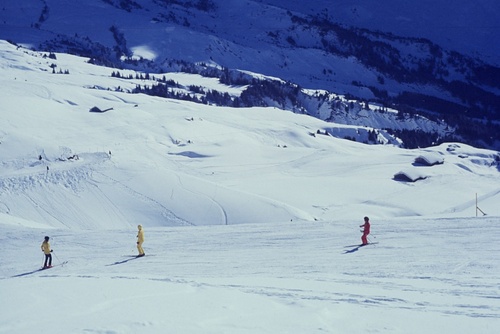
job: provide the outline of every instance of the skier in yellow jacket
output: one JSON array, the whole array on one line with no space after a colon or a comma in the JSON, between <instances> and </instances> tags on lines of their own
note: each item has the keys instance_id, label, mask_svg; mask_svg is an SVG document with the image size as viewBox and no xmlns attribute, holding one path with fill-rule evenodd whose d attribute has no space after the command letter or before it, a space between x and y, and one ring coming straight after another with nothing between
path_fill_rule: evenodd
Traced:
<instances>
[{"instance_id":1,"label":"skier in yellow jacket","mask_svg":"<svg viewBox=\"0 0 500 334\"><path fill-rule=\"evenodd\" d=\"M137 248L139 253L138 257L141 257L145 255L142 245L144 241L144 231L142 227L142 225L138 225L137 244Z\"/></svg>"},{"instance_id":2,"label":"skier in yellow jacket","mask_svg":"<svg viewBox=\"0 0 500 334\"><path fill-rule=\"evenodd\" d=\"M44 269L52 267L51 262L52 264L52 257L51 253L52 251L50 247L49 238L48 236L45 236L44 240L41 246L42 251L44 252L45 258L43 269L44 267Z\"/></svg>"}]
</instances>

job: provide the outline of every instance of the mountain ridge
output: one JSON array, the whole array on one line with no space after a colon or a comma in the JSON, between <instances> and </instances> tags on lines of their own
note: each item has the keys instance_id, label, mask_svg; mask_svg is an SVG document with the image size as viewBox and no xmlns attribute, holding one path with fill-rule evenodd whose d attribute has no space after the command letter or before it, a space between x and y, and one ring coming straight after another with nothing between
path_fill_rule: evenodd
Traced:
<instances>
[{"instance_id":1,"label":"mountain ridge","mask_svg":"<svg viewBox=\"0 0 500 334\"><path fill-rule=\"evenodd\" d=\"M352 100L370 102L411 115L422 114L428 118L446 121L457 139L479 147L500 148L499 127L500 83L496 74L500 72L498 67L444 48L425 38L403 37L387 32L369 30L337 22L338 15L321 9L325 2L317 1L308 5L290 5L282 1L247 1L243 2L160 0L139 2L130 1L95 0L69 6L62 0L45 0L25 10L32 13L17 24L8 23L5 16L21 8L13 3L3 11L5 28L0 37L16 37L13 41L23 44L22 35L29 31L32 44L37 50L64 52L92 58L100 64L152 72L165 72L172 69L169 64L174 59L195 63L200 61L213 62L227 68L251 71L277 77L309 89L324 89L335 94L347 95ZM428 135L424 141L418 133L408 134L397 132L397 136L403 137L414 146L425 146L437 142L436 137L443 138L447 135L424 132ZM357 6L368 6L361 1ZM84 17L81 12L90 14Z\"/></svg>"}]
</instances>

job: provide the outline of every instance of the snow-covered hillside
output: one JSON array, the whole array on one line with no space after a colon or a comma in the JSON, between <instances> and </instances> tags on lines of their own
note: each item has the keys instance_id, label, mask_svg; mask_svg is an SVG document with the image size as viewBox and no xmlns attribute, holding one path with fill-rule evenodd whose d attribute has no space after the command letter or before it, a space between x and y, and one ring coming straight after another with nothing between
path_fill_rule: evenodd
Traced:
<instances>
[{"instance_id":1,"label":"snow-covered hillside","mask_svg":"<svg viewBox=\"0 0 500 334\"><path fill-rule=\"evenodd\" d=\"M425 1L402 3L392 0L380 4L365 0L333 3L321 0L303 2L274 0L268 1L176 0L91 0L75 3L59 0L7 2L0 12L0 38L39 50L64 52L93 58L95 63L159 72L169 71L172 60L216 63L227 68L252 71L281 78L309 89L322 89L336 94L349 95L358 100L375 102L385 108L393 108L405 113L422 114L438 123L447 122L451 131L424 132L426 140L418 140L423 135L413 132L408 136L404 125L390 127L398 137L411 136L415 147L427 146L438 139L457 140L476 146L495 149L500 148L499 127L500 84L499 51L494 41L499 32L496 24L500 11L499 1L489 0L470 2ZM338 117L333 121L356 125L360 123L350 117ZM377 128L377 120L362 118L365 126Z\"/></svg>"},{"instance_id":2,"label":"snow-covered hillside","mask_svg":"<svg viewBox=\"0 0 500 334\"><path fill-rule=\"evenodd\" d=\"M474 193L484 197L486 213L494 213L497 195L498 161L498 152L477 150L462 144L446 144L421 150L402 150L393 146L374 147L323 135L326 131L339 133L339 137L354 137L368 133L361 127L334 125L311 117L273 108L227 108L125 93L113 87L132 88L139 82L111 77L112 69L89 64L82 58L60 54L55 59L45 58L46 54L27 51L2 42L2 120L1 140L2 170L1 176L3 212L31 220L44 220L51 226L76 228L99 226L104 218L108 227L135 224L126 217L140 215L140 221L155 225L204 224L229 224L279 220L328 220L359 217L359 203L372 203L379 217L418 215L469 214L474 212ZM417 185L394 182L393 175L408 168L421 170L429 179ZM413 166L415 158L426 152L435 152L443 156L445 164L428 168ZM219 82L194 75L191 83L224 90ZM443 198L437 188L445 191L453 184L454 197ZM177 80L189 80L187 75L165 74ZM70 74L51 73L53 64ZM88 112L95 107L108 112ZM54 194L56 201L46 194Z\"/></svg>"},{"instance_id":3,"label":"snow-covered hillside","mask_svg":"<svg viewBox=\"0 0 500 334\"><path fill-rule=\"evenodd\" d=\"M330 129L355 136L367 132L362 127L341 125L275 108L229 108L127 93L142 80L111 77L112 69L89 64L86 59L69 55L32 52L0 41L0 81L0 239L5 250L0 262L0 333L30 333L48 327L52 333L353 333L380 332L389 333L496 332L500 319L498 282L500 273L498 227L500 189L498 153L454 142L417 150L405 150L393 145L370 145L321 134ZM239 89L196 75L164 73L173 80L237 94ZM39 246L45 235L51 236L55 264L69 262L46 271L34 272L43 262ZM372 219L371 245L359 248L359 225L366 214ZM136 224L144 225L146 257L134 260ZM402 170L424 176L417 182L397 181L393 177ZM423 156L443 164L423 166L417 158Z\"/></svg>"}]
</instances>

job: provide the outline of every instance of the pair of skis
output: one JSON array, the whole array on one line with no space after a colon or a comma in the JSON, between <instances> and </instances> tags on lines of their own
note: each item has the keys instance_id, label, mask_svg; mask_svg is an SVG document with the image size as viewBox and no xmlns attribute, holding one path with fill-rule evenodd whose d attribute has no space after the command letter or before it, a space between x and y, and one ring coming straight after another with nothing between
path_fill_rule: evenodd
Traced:
<instances>
[{"instance_id":1,"label":"pair of skis","mask_svg":"<svg viewBox=\"0 0 500 334\"><path fill-rule=\"evenodd\" d=\"M353 253L359 250L361 248L370 245L378 244L378 242L371 242L369 243L365 244L351 245L343 247L345 248L352 248L350 249L346 250L342 253L344 254Z\"/></svg>"},{"instance_id":2,"label":"pair of skis","mask_svg":"<svg viewBox=\"0 0 500 334\"><path fill-rule=\"evenodd\" d=\"M362 247L364 246L378 244L378 242L370 242L366 244L359 244L344 246L344 248L358 247Z\"/></svg>"},{"instance_id":3,"label":"pair of skis","mask_svg":"<svg viewBox=\"0 0 500 334\"><path fill-rule=\"evenodd\" d=\"M33 274L59 266L63 266L69 262L67 261L65 261L51 266L49 267L42 267L38 269L28 272L22 273L11 277L20 277L27 276Z\"/></svg>"},{"instance_id":4,"label":"pair of skis","mask_svg":"<svg viewBox=\"0 0 500 334\"><path fill-rule=\"evenodd\" d=\"M128 258L124 260L115 262L111 264L107 265L108 266L121 264L126 263L132 260L140 258L146 256L144 255L135 255L131 256L127 256Z\"/></svg>"},{"instance_id":5,"label":"pair of skis","mask_svg":"<svg viewBox=\"0 0 500 334\"><path fill-rule=\"evenodd\" d=\"M49 266L40 268L40 270L44 270L59 266L63 266L69 262L67 261L66 261L53 265Z\"/></svg>"}]
</instances>

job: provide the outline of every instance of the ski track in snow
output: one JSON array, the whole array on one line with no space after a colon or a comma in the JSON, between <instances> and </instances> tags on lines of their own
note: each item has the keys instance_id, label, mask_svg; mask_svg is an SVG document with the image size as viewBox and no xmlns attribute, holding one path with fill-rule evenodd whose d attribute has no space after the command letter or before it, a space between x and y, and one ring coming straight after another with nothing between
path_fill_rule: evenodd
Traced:
<instances>
[{"instance_id":1,"label":"ski track in snow","mask_svg":"<svg viewBox=\"0 0 500 334\"><path fill-rule=\"evenodd\" d=\"M182 225L193 225L176 216L172 211L167 208L161 203L143 193L137 191L110 176L106 175L101 172L96 172L108 180L115 185L113 186L118 186L123 189L134 197L141 201L149 204L150 206L160 208L165 219L175 226L175 224ZM109 202L112 203L111 199ZM119 208L116 209L119 211ZM97 183L96 186L98 188Z\"/></svg>"},{"instance_id":2,"label":"ski track in snow","mask_svg":"<svg viewBox=\"0 0 500 334\"><path fill-rule=\"evenodd\" d=\"M180 186L186 191L193 194L207 198L208 200L216 205L220 211L222 219L223 225L227 225L228 223L227 213L222 205L218 202L212 197L207 195L200 192L196 192L195 190L189 189L183 184L182 179L180 175L177 175L177 181Z\"/></svg>"}]
</instances>

